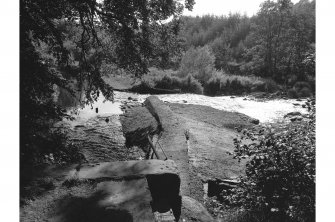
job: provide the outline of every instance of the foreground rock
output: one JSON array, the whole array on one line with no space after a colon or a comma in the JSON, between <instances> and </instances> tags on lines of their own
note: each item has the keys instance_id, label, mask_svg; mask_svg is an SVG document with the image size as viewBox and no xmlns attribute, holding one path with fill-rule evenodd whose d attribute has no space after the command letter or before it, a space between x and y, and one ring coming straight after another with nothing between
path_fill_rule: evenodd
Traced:
<instances>
[{"instance_id":1,"label":"foreground rock","mask_svg":"<svg viewBox=\"0 0 335 222\"><path fill-rule=\"evenodd\" d=\"M70 170L66 167L56 174L59 176L63 176L65 180L62 186L50 191L22 209L21 214L22 221L72 221L76 222L111 221L121 222L128 221L156 221L154 215L164 213L171 212L171 218L178 220L181 214L181 196L179 195L180 185L179 173L176 164L171 160L164 161L160 160L144 160L140 161L126 161L108 162L95 164L73 165Z\"/></svg>"}]
</instances>

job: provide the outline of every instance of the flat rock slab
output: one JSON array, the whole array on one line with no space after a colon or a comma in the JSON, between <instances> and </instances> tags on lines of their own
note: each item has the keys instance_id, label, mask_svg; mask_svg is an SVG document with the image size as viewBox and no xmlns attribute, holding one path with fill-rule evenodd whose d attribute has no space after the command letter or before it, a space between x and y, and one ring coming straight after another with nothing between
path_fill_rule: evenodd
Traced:
<instances>
[{"instance_id":1,"label":"flat rock slab","mask_svg":"<svg viewBox=\"0 0 335 222\"><path fill-rule=\"evenodd\" d=\"M97 221L127 221L155 221L155 217L154 212L162 210L162 200L167 208L166 210L176 210L177 205L173 205L179 197L180 180L177 167L173 160L142 160L140 161L123 161L81 165L71 170L67 177L68 179L89 180L94 180L98 181L97 190L92 196L92 205L96 209L92 212L96 217L102 219ZM57 215L58 221L62 221L62 218L68 218L64 221L72 221L67 213L65 217L62 215ZM73 218L73 221L77 221L78 214L76 212L76 218ZM87 221L80 217L83 221Z\"/></svg>"},{"instance_id":2,"label":"flat rock slab","mask_svg":"<svg viewBox=\"0 0 335 222\"><path fill-rule=\"evenodd\" d=\"M185 133L186 131L185 125L186 125L185 121L177 116L166 104L155 96L151 96L146 99L144 103L146 107L150 112L156 119L159 125L159 127L162 131L162 135L159 141L167 156L167 158L174 160L177 166L180 173L181 182L180 191L182 195L189 195L189 163L188 150Z\"/></svg>"},{"instance_id":3,"label":"flat rock slab","mask_svg":"<svg viewBox=\"0 0 335 222\"><path fill-rule=\"evenodd\" d=\"M83 165L79 168L71 170L67 178L88 179L95 179L104 178L116 179L139 178L144 177L148 175L155 175L172 174L178 177L179 174L178 169L174 161L170 160L162 161L164 160L141 160L139 161L134 160L130 161L126 161L106 162L102 163L94 164Z\"/></svg>"}]
</instances>

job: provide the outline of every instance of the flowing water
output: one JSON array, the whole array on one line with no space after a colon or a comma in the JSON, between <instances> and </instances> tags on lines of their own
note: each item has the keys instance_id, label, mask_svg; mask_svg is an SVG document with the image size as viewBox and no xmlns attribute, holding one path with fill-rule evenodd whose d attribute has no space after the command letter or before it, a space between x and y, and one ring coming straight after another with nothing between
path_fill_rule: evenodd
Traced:
<instances>
[{"instance_id":1,"label":"flowing water","mask_svg":"<svg viewBox=\"0 0 335 222\"><path fill-rule=\"evenodd\" d=\"M120 115L124 113L121 108L122 104L130 102L142 103L149 95L142 95L133 93L115 92L114 102L105 100L101 94L97 101L93 104L82 107L79 106L69 109L68 113L76 119L72 121L68 120L63 120L61 124L63 127L67 128L70 141L78 145L82 148L85 158L89 161L112 161L124 159L137 159L142 158L139 150L128 150L124 149L125 139L122 132L122 126L120 120ZM209 106L221 110L236 112L242 113L254 118L259 119L261 124L271 123L283 120L283 116L290 112L297 112L306 113L306 110L301 106L305 101L290 100L278 99L262 101L247 97L233 97L229 96L211 97L202 95L188 94L169 94L165 95L156 95L163 101L173 103L182 103Z\"/></svg>"},{"instance_id":2,"label":"flowing water","mask_svg":"<svg viewBox=\"0 0 335 222\"><path fill-rule=\"evenodd\" d=\"M168 94L164 95L156 95L163 101L174 103L183 103L201 105L212 107L216 109L234 112L239 112L260 120L260 123L265 123L274 122L282 120L284 115L290 112L300 112L303 114L307 113L306 109L302 108L301 105L305 103L305 100L299 101L292 99L284 99L262 100L257 100L251 97L237 97L227 96L211 97L202 95L190 94ZM143 102L149 95L142 95L130 93L124 93L116 92L115 96L117 101L121 101L130 97L138 99L139 102Z\"/></svg>"}]
</instances>

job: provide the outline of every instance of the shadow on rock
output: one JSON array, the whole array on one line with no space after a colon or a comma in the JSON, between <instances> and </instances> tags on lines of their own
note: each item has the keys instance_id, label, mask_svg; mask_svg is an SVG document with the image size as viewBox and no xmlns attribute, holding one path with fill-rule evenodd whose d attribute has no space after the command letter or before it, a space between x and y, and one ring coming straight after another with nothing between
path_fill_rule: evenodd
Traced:
<instances>
[{"instance_id":1,"label":"shadow on rock","mask_svg":"<svg viewBox=\"0 0 335 222\"><path fill-rule=\"evenodd\" d=\"M58 209L55 216L53 217L53 221L72 222L93 222L97 221L102 222L112 221L117 222L132 222L133 218L131 214L126 210L120 209L116 209L101 207L98 202L106 196L102 192L98 192L87 198L79 197L68 196L65 198L58 201L57 206L58 204Z\"/></svg>"}]
</instances>

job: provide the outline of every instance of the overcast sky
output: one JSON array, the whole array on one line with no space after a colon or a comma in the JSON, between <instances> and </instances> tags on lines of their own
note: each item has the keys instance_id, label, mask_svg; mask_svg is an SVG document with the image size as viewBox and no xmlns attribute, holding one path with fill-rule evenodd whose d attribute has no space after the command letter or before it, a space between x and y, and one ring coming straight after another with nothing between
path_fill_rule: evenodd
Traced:
<instances>
[{"instance_id":1,"label":"overcast sky","mask_svg":"<svg viewBox=\"0 0 335 222\"><path fill-rule=\"evenodd\" d=\"M260 4L266 0L195 0L195 4L192 12L191 12L186 9L184 11L184 15L199 16L206 14L223 15L228 15L230 11L231 13L239 12L242 14L246 13L249 16L256 14L259 9ZM290 0L294 3L296 3L300 0Z\"/></svg>"}]
</instances>

